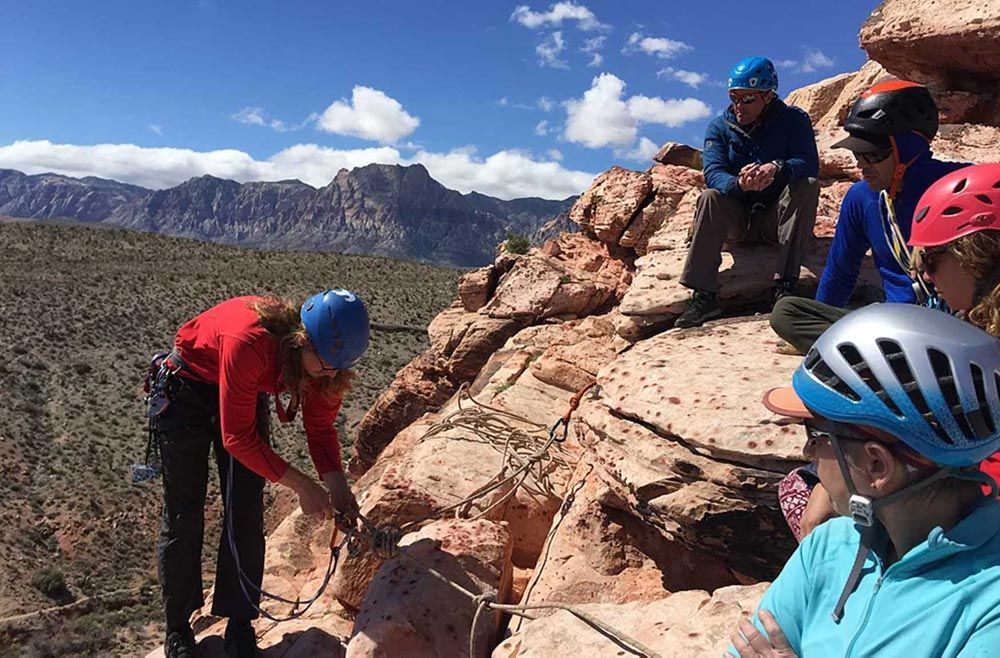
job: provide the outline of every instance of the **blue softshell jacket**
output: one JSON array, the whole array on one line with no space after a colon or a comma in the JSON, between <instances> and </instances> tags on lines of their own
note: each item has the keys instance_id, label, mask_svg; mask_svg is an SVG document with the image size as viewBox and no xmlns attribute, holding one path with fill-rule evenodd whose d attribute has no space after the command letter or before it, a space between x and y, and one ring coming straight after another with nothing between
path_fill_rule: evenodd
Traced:
<instances>
[{"instance_id":1,"label":"blue softshell jacket","mask_svg":"<svg viewBox=\"0 0 1000 658\"><path fill-rule=\"evenodd\" d=\"M729 197L739 200L749 207L756 203L772 203L790 182L809 177L817 178L819 169L817 149L814 132L808 114L800 108L786 105L778 98L768 104L760 125L745 129L738 124L731 105L722 116L716 117L708 126L703 153L703 171L707 185ZM777 160L784 161L785 166L769 187L759 192L743 192L738 185L738 174L742 167L751 163L762 164Z\"/></svg>"},{"instance_id":2,"label":"blue softshell jacket","mask_svg":"<svg viewBox=\"0 0 1000 658\"><path fill-rule=\"evenodd\" d=\"M863 257L870 248L881 278L887 302L912 303L917 302L910 277L897 264L885 236L884 228L887 224L887 211L879 198L879 192L872 190L866 182L860 180L849 189L842 203L834 237L816 295L816 300L834 306L842 307L846 305L857 281ZM904 238L909 239L912 218L919 198L930 185L946 174L968 165L964 163L943 162L933 158L927 141L917 134L909 133L895 136L902 162L913 161L906 170L901 187L894 201L897 220Z\"/></svg>"},{"instance_id":3,"label":"blue softshell jacket","mask_svg":"<svg viewBox=\"0 0 1000 658\"><path fill-rule=\"evenodd\" d=\"M1000 500L985 499L974 511L951 530L933 529L927 538L886 569L879 555L887 543L870 553L857 586L848 599L839 625L830 617L851 569L860 541L860 532L850 518L842 517L823 523L805 538L763 597L758 608L772 612L798 658L1000 658ZM756 613L752 621L764 632ZM731 646L730 655L739 655Z\"/></svg>"}]
</instances>

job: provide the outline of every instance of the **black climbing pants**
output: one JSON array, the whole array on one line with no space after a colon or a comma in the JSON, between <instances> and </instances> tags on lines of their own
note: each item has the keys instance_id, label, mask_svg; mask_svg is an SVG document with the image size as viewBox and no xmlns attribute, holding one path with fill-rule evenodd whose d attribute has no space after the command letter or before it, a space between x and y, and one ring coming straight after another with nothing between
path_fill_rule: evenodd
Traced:
<instances>
[{"instance_id":1,"label":"black climbing pants","mask_svg":"<svg viewBox=\"0 0 1000 658\"><path fill-rule=\"evenodd\" d=\"M798 350L801 354L805 354L822 333L835 322L849 313L848 309L833 306L807 298L788 296L778 300L773 309L770 318L771 327L778 335Z\"/></svg>"},{"instance_id":2,"label":"black climbing pants","mask_svg":"<svg viewBox=\"0 0 1000 658\"><path fill-rule=\"evenodd\" d=\"M258 605L264 564L263 479L229 456L222 445L218 416L218 386L187 380L175 380L170 405L153 423L161 451L164 492L162 521L158 550L158 568L168 630L186 627L193 612L204 604L201 568L205 502L209 471L209 450L214 449L225 509L222 534L217 553L212 615L248 621L259 616L253 606ZM250 602L241 588L238 571L229 544L230 516L240 567L254 588L247 584ZM265 395L257 407L258 431L267 438L267 399ZM231 500L226 502L227 482L231 462L233 466Z\"/></svg>"}]
</instances>

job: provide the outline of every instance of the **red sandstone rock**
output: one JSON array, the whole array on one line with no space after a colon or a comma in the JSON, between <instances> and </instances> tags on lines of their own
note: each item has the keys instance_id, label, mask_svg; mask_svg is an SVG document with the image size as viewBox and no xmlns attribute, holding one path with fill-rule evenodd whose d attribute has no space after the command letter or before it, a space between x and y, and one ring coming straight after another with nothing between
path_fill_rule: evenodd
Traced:
<instances>
[{"instance_id":1,"label":"red sandstone rock","mask_svg":"<svg viewBox=\"0 0 1000 658\"><path fill-rule=\"evenodd\" d=\"M379 397L365 415L359 425L353 448L354 454L348 465L348 471L356 477L362 475L372 464L385 447L408 425L427 412L438 409L454 392L456 388L449 376L450 370L445 359L432 349L418 356L399 371L391 384Z\"/></svg>"},{"instance_id":2,"label":"red sandstone rock","mask_svg":"<svg viewBox=\"0 0 1000 658\"><path fill-rule=\"evenodd\" d=\"M754 586L732 586L719 589L712 593L695 590L675 593L651 602L639 600L621 604L593 604L580 606L581 610L640 642L663 658L715 658L726 653L731 633L736 629L739 618L753 612L767 585L762 583ZM628 655L617 643L592 629L568 612L558 611L539 620L524 622L520 630L502 642L493 653L493 658L520 658L558 656L602 657Z\"/></svg>"},{"instance_id":3,"label":"red sandstone rock","mask_svg":"<svg viewBox=\"0 0 1000 658\"><path fill-rule=\"evenodd\" d=\"M698 149L692 147L688 145L675 142L666 142L653 157L653 161L666 165L677 165L700 171L702 168L702 152Z\"/></svg>"},{"instance_id":4,"label":"red sandstone rock","mask_svg":"<svg viewBox=\"0 0 1000 658\"><path fill-rule=\"evenodd\" d=\"M492 266L487 266L467 273L460 278L458 286L458 293L464 309L469 312L477 311L485 305L495 289L497 276L496 269Z\"/></svg>"},{"instance_id":5,"label":"red sandstone rock","mask_svg":"<svg viewBox=\"0 0 1000 658\"><path fill-rule=\"evenodd\" d=\"M443 520L435 522L419 531L406 536L400 543L400 554L382 565L364 598L347 651L348 658L368 658L396 656L469 657L469 636L477 606L472 599L439 580L428 568L476 594L492 592L500 603L509 602L512 582L510 537L503 525L488 521ZM478 656L489 656L500 629L501 616L499 612L482 614L476 631Z\"/></svg>"},{"instance_id":6,"label":"red sandstone rock","mask_svg":"<svg viewBox=\"0 0 1000 658\"><path fill-rule=\"evenodd\" d=\"M597 177L591 187L579 198L570 211L570 219L579 224L602 241L616 246L623 233L652 190L652 182L649 175L615 166Z\"/></svg>"}]
</instances>

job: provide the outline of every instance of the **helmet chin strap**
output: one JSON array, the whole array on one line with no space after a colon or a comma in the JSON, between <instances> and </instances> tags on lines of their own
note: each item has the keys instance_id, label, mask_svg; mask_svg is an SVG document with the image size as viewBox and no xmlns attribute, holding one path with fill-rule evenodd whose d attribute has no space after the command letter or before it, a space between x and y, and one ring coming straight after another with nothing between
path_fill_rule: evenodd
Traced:
<instances>
[{"instance_id":1,"label":"helmet chin strap","mask_svg":"<svg viewBox=\"0 0 1000 658\"><path fill-rule=\"evenodd\" d=\"M856 587L876 534L881 526L876 515L877 511L912 495L932 484L945 478L950 477L987 484L991 487L990 497L996 497L998 493L997 483L989 476L977 470L970 470L953 467L941 467L931 475L886 496L876 499L859 494L853 480L843 447L836 435L831 433L830 438L831 444L850 496L849 501L849 513L854 522L861 527L861 539L852 569L832 614L833 622L840 623L847 600Z\"/></svg>"}]
</instances>

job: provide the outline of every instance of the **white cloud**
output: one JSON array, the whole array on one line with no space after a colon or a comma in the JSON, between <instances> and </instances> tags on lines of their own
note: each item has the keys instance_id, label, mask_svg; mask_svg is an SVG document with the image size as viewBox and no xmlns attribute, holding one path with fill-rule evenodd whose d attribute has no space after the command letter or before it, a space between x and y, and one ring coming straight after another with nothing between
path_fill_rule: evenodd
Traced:
<instances>
[{"instance_id":1,"label":"white cloud","mask_svg":"<svg viewBox=\"0 0 1000 658\"><path fill-rule=\"evenodd\" d=\"M657 77L664 77L676 80L684 84L696 89L709 80L709 76L707 74L670 67L666 67L657 72Z\"/></svg>"},{"instance_id":2,"label":"white cloud","mask_svg":"<svg viewBox=\"0 0 1000 658\"><path fill-rule=\"evenodd\" d=\"M599 53L593 53L591 61L586 65L589 67L600 67L603 63L603 56Z\"/></svg>"},{"instance_id":3,"label":"white cloud","mask_svg":"<svg viewBox=\"0 0 1000 658\"><path fill-rule=\"evenodd\" d=\"M562 26L564 22L576 21L578 28L585 31L600 30L608 29L608 26L598 21L593 12L585 6L577 4L571 1L552 4L547 12L534 12L526 5L518 5L511 14L510 19L530 29L536 29L553 26Z\"/></svg>"},{"instance_id":4,"label":"white cloud","mask_svg":"<svg viewBox=\"0 0 1000 658\"><path fill-rule=\"evenodd\" d=\"M569 68L567 62L559 57L565 48L565 42L563 37L561 31L555 31L549 35L540 43L536 47L536 53L539 58L539 64L542 66L548 66L554 68L565 69Z\"/></svg>"},{"instance_id":5,"label":"white cloud","mask_svg":"<svg viewBox=\"0 0 1000 658\"><path fill-rule=\"evenodd\" d=\"M661 124L670 127L677 127L689 122L705 118L711 115L711 108L701 100L693 98L675 99L664 99L639 95L629 98L627 105L629 113L638 121Z\"/></svg>"},{"instance_id":6,"label":"white cloud","mask_svg":"<svg viewBox=\"0 0 1000 658\"><path fill-rule=\"evenodd\" d=\"M317 125L322 131L342 135L353 136L386 144L394 142L413 133L420 124L420 119L407 113L400 103L379 90L359 85L353 88L351 102L343 99L334 102L317 118Z\"/></svg>"},{"instance_id":7,"label":"white cloud","mask_svg":"<svg viewBox=\"0 0 1000 658\"><path fill-rule=\"evenodd\" d=\"M835 61L820 50L806 47L804 50L803 56L801 60L790 59L778 60L775 63L778 68L787 69L799 73L813 73L823 69L829 69L834 65Z\"/></svg>"},{"instance_id":8,"label":"white cloud","mask_svg":"<svg viewBox=\"0 0 1000 658\"><path fill-rule=\"evenodd\" d=\"M655 154L659 151L659 146L647 138L643 136L632 150L621 152L623 151L616 152L616 155L634 161L645 162L651 160Z\"/></svg>"},{"instance_id":9,"label":"white cloud","mask_svg":"<svg viewBox=\"0 0 1000 658\"><path fill-rule=\"evenodd\" d=\"M537 136L544 136L548 134L548 120L543 120L537 123L534 129L534 134Z\"/></svg>"},{"instance_id":10,"label":"white cloud","mask_svg":"<svg viewBox=\"0 0 1000 658\"><path fill-rule=\"evenodd\" d=\"M543 97L539 98L537 102L540 109L545 112L549 112L556 107L556 103L547 97Z\"/></svg>"},{"instance_id":11,"label":"white cloud","mask_svg":"<svg viewBox=\"0 0 1000 658\"><path fill-rule=\"evenodd\" d=\"M98 176L158 189L174 186L191 178L207 174L243 182L297 179L317 187L327 185L341 168L352 168L374 163L406 165L420 163L425 165L433 177L447 187L466 193L473 190L507 199L528 196L562 198L585 191L595 174L567 169L557 162L536 160L519 151L500 151L484 159L477 156L473 148L457 149L444 154L421 150L406 158L395 148L386 146L348 150L341 150L310 144L299 144L278 152L265 160L256 160L245 152L233 149L202 152L178 148L147 148L129 144L104 144L85 146L53 143L46 140L16 142L0 147L0 167L16 169L29 174L52 172L70 176Z\"/></svg>"},{"instance_id":12,"label":"white cloud","mask_svg":"<svg viewBox=\"0 0 1000 658\"><path fill-rule=\"evenodd\" d=\"M591 59L587 66L590 67L598 67L602 65L604 60L603 56L600 51L603 47L606 41L606 36L597 36L597 37L586 39L579 51L590 55Z\"/></svg>"},{"instance_id":13,"label":"white cloud","mask_svg":"<svg viewBox=\"0 0 1000 658\"><path fill-rule=\"evenodd\" d=\"M277 119L269 118L266 111L262 108L249 106L243 108L230 117L241 123L258 126L269 127L278 132L285 132L291 129L285 122ZM302 127L296 126L295 129Z\"/></svg>"},{"instance_id":14,"label":"white cloud","mask_svg":"<svg viewBox=\"0 0 1000 658\"><path fill-rule=\"evenodd\" d=\"M500 99L495 104L500 107L508 107L516 109L527 110L533 110L536 108L534 106L522 103L510 101L508 97L505 96Z\"/></svg>"},{"instance_id":15,"label":"white cloud","mask_svg":"<svg viewBox=\"0 0 1000 658\"><path fill-rule=\"evenodd\" d=\"M583 98L566 101L567 117L564 139L592 148L611 146L621 149L633 146L638 136L638 124L643 123L653 123L674 127L711 116L711 107L696 98L664 99L639 95L624 100L625 82L610 73L604 73L593 79L591 88L584 92Z\"/></svg>"},{"instance_id":16,"label":"white cloud","mask_svg":"<svg viewBox=\"0 0 1000 658\"><path fill-rule=\"evenodd\" d=\"M162 137L164 135L162 126L158 124L150 123L148 126L149 130L157 135Z\"/></svg>"},{"instance_id":17,"label":"white cloud","mask_svg":"<svg viewBox=\"0 0 1000 658\"><path fill-rule=\"evenodd\" d=\"M559 161L563 160L563 155L558 149L552 148L547 151L546 154L550 160Z\"/></svg>"},{"instance_id":18,"label":"white cloud","mask_svg":"<svg viewBox=\"0 0 1000 658\"><path fill-rule=\"evenodd\" d=\"M593 79L591 88L586 91L580 99L573 99L566 102L567 118L564 136L568 141L581 144L591 148L598 148L608 146L629 146L636 140L637 132L636 121L629 113L626 103L622 100L625 84L622 80L609 73L603 73Z\"/></svg>"},{"instance_id":19,"label":"white cloud","mask_svg":"<svg viewBox=\"0 0 1000 658\"><path fill-rule=\"evenodd\" d=\"M642 52L648 55L654 55L666 59L672 58L679 54L693 49L689 44L663 37L649 37L637 32L631 35L621 53L628 54L636 52Z\"/></svg>"}]
</instances>

